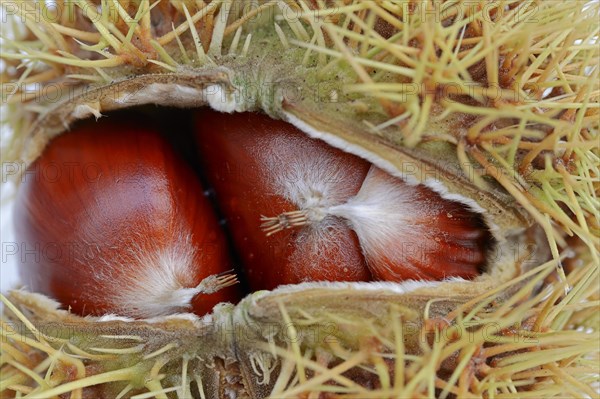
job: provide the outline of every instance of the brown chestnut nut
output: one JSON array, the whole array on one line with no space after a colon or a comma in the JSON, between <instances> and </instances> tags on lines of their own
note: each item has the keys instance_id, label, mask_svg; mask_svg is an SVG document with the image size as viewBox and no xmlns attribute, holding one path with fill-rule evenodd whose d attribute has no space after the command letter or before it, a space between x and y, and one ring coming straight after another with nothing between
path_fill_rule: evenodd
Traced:
<instances>
[{"instance_id":1,"label":"brown chestnut nut","mask_svg":"<svg viewBox=\"0 0 600 399\"><path fill-rule=\"evenodd\" d=\"M203 109L198 115L196 127L201 157L210 182L216 190L218 201L228 221L228 227L242 259L249 284L253 290L271 289L283 284L291 284L306 281L366 281L372 279L359 248L356 235L342 219L328 218L325 226L315 229L285 229L275 234L265 233L260 216L285 214L291 226L296 223L293 214L286 214L298 209L295 201L309 201L318 196L332 204L345 201L357 194L369 167L367 162L331 147L322 142L308 139L287 123L273 120L264 115L247 113L227 115ZM285 194L286 187L295 187L294 198ZM313 185L317 179L323 183Z\"/></svg>"},{"instance_id":2,"label":"brown chestnut nut","mask_svg":"<svg viewBox=\"0 0 600 399\"><path fill-rule=\"evenodd\" d=\"M196 176L157 131L141 123L109 117L96 123L84 123L52 140L42 154L26 171L16 200L15 219L17 238L29 252L24 252L20 271L22 282L32 290L51 296L76 313L83 315L114 314L139 318L145 318L192 310L199 315L209 312L219 302L237 300L236 277L229 272L231 265L220 226Z\"/></svg>"},{"instance_id":3,"label":"brown chestnut nut","mask_svg":"<svg viewBox=\"0 0 600 399\"><path fill-rule=\"evenodd\" d=\"M448 200L424 185L410 185L358 157L331 147L319 140L311 139L291 125L262 115L249 113L228 115L205 110L197 114L196 127L201 157L229 223L235 243L243 259L250 286L254 289L271 289L279 285L312 281L366 281L370 280L401 281L409 279L426 280L439 280L450 277L474 278L485 266L487 250L492 238L481 215L472 211L464 204Z\"/></svg>"}]
</instances>

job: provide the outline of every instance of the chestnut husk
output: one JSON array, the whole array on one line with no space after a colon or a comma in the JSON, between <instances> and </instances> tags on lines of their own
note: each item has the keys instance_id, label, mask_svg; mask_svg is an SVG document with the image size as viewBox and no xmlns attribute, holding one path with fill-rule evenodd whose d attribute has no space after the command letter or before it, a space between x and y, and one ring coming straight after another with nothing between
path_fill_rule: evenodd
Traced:
<instances>
[{"instance_id":1,"label":"chestnut husk","mask_svg":"<svg viewBox=\"0 0 600 399\"><path fill-rule=\"evenodd\" d=\"M21 385L37 387L36 397L49 397L69 393L75 396L113 397L149 392L158 397L283 397L335 392L340 396L389 397L402 395L459 396L470 393L483 396L495 387L473 387L471 382L506 378L518 381L513 395L524 389L542 394L557 380L550 378L556 368L569 367L569 355L585 365L588 352L597 365L598 320L585 311L594 305L584 305L577 318L563 308L597 299L597 254L585 245L576 246L576 258L583 264L564 277L552 232L486 167L483 181L464 172L455 144L435 137L468 136L472 114L447 114L433 106L426 120L427 137L412 142L398 123L375 131L369 127L389 120L384 103L368 96L342 96L346 86L356 81L355 70L341 63L333 74L322 76L320 67L300 65L305 50L284 46L279 31L291 36L294 29L257 21L252 40L261 45L250 46L244 56L209 53L218 62L184 66L175 73L165 73L152 66L124 66L110 69L112 81L91 85L79 82L57 102L37 102L42 111L26 111L26 118L13 125L17 133L9 156L28 165L37 158L48 141L79 119L145 104L188 108L208 106L223 112L259 111L290 122L310 136L367 159L388 172L414 184L421 183L484 214L498 245L485 273L472 281L381 283L308 283L250 294L239 305L220 304L212 314L201 319L187 314L149 320L130 320L111 315L99 318L75 316L39 294L16 289L3 298L6 310L1 333L11 347L2 353L12 360L4 365L9 377L3 387L7 392L19 390ZM44 386L14 365L16 361L35 374L46 359L53 359L49 386ZM594 392L584 387L580 385L565 383L564 392ZM194 36L181 37L184 48L195 48ZM582 325L593 330L587 333L575 333ZM166 49L174 55L176 46Z\"/></svg>"}]
</instances>

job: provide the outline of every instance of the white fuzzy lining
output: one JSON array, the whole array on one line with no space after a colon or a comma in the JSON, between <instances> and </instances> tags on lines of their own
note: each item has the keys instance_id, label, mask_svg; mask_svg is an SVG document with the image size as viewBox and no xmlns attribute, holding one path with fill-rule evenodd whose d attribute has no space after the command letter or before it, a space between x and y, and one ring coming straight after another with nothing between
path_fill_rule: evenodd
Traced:
<instances>
[{"instance_id":1,"label":"white fuzzy lining","mask_svg":"<svg viewBox=\"0 0 600 399\"><path fill-rule=\"evenodd\" d=\"M352 267L351 274L357 273L357 268L361 267L352 249L354 245L349 234L343 234L348 231L347 222L331 211L354 195L352 181L357 177L350 174L344 161L323 150L320 143L305 138L286 135L279 135L265 142L260 142L251 149L253 157L262 164L261 170L267 175L266 181L271 182L265 190L265 194L283 197L300 209L308 212L308 222L295 238L294 251L291 256L291 264L300 264L319 269L319 275L325 273L327 279L332 280L339 278L337 270L331 270L323 266L324 261ZM304 270L297 277L301 280L310 275ZM324 254L329 254L330 258L324 259Z\"/></svg>"},{"instance_id":2,"label":"white fuzzy lining","mask_svg":"<svg viewBox=\"0 0 600 399\"><path fill-rule=\"evenodd\" d=\"M153 242L147 239L141 233L139 243L130 242L125 244L125 253L121 255L120 251L109 251L106 260L101 254L97 260L101 267L95 267L93 271L94 286L104 290L86 291L91 300L100 302L109 300L113 309L120 315L145 318L156 316L161 316L189 310L192 298L199 292L188 282L188 287L182 284L182 276L193 276L196 251L191 241L191 237L180 232L175 234L172 240L165 244ZM100 298L93 297L100 294Z\"/></svg>"},{"instance_id":3,"label":"white fuzzy lining","mask_svg":"<svg viewBox=\"0 0 600 399\"><path fill-rule=\"evenodd\" d=\"M435 288L443 282L437 281L427 281L407 280L402 282L313 282L306 282L298 284L281 286L272 291L274 294L299 292L311 289L330 290L347 290L374 291L384 293L406 294L424 288ZM454 278L453 281L460 282L464 282L464 280L459 278Z\"/></svg>"}]
</instances>

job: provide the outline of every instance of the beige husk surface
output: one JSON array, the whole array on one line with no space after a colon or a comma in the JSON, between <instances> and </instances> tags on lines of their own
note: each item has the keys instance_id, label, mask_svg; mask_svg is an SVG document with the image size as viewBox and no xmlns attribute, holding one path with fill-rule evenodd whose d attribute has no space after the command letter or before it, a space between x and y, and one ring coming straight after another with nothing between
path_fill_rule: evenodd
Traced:
<instances>
[{"instance_id":1,"label":"beige husk surface","mask_svg":"<svg viewBox=\"0 0 600 399\"><path fill-rule=\"evenodd\" d=\"M58 309L53 300L25 291L13 291L1 297L5 307L2 323L0 394L4 397L183 398L251 397L356 398L483 397L487 398L596 397L599 387L599 170L598 3L543 1L440 1L276 0L272 1L190 0L57 0L51 8L46 2L1 0L7 23L2 25L2 121L13 133L2 137L2 163L23 168L36 158L50 138L64 131L75 120L141 104L195 107L207 105L225 112L259 110L291 122L310 135L365 158L411 182L421 182L482 210L501 244L487 272L475 281L342 284L309 283L251 294L238 305L222 304L202 320L187 314L137 322L116 317L82 318Z\"/></svg>"}]
</instances>

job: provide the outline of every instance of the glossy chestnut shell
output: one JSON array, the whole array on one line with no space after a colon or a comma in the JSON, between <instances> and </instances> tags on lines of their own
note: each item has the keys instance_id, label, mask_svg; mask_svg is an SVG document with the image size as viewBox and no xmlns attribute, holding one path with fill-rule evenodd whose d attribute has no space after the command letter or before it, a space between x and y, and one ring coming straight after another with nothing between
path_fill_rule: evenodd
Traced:
<instances>
[{"instance_id":1,"label":"glossy chestnut shell","mask_svg":"<svg viewBox=\"0 0 600 399\"><path fill-rule=\"evenodd\" d=\"M81 315L100 315L110 313L138 317L151 317L191 310L200 315L210 312L218 302L238 300L236 289L230 288L193 296L187 289L195 288L205 278L227 272L232 267L223 235L212 208L191 168L184 162L160 133L143 121L108 117L97 122L86 122L52 140L40 158L25 173L16 203L15 218L17 236L24 247L20 272L23 283L31 289L58 299L64 306Z\"/></svg>"}]
</instances>

